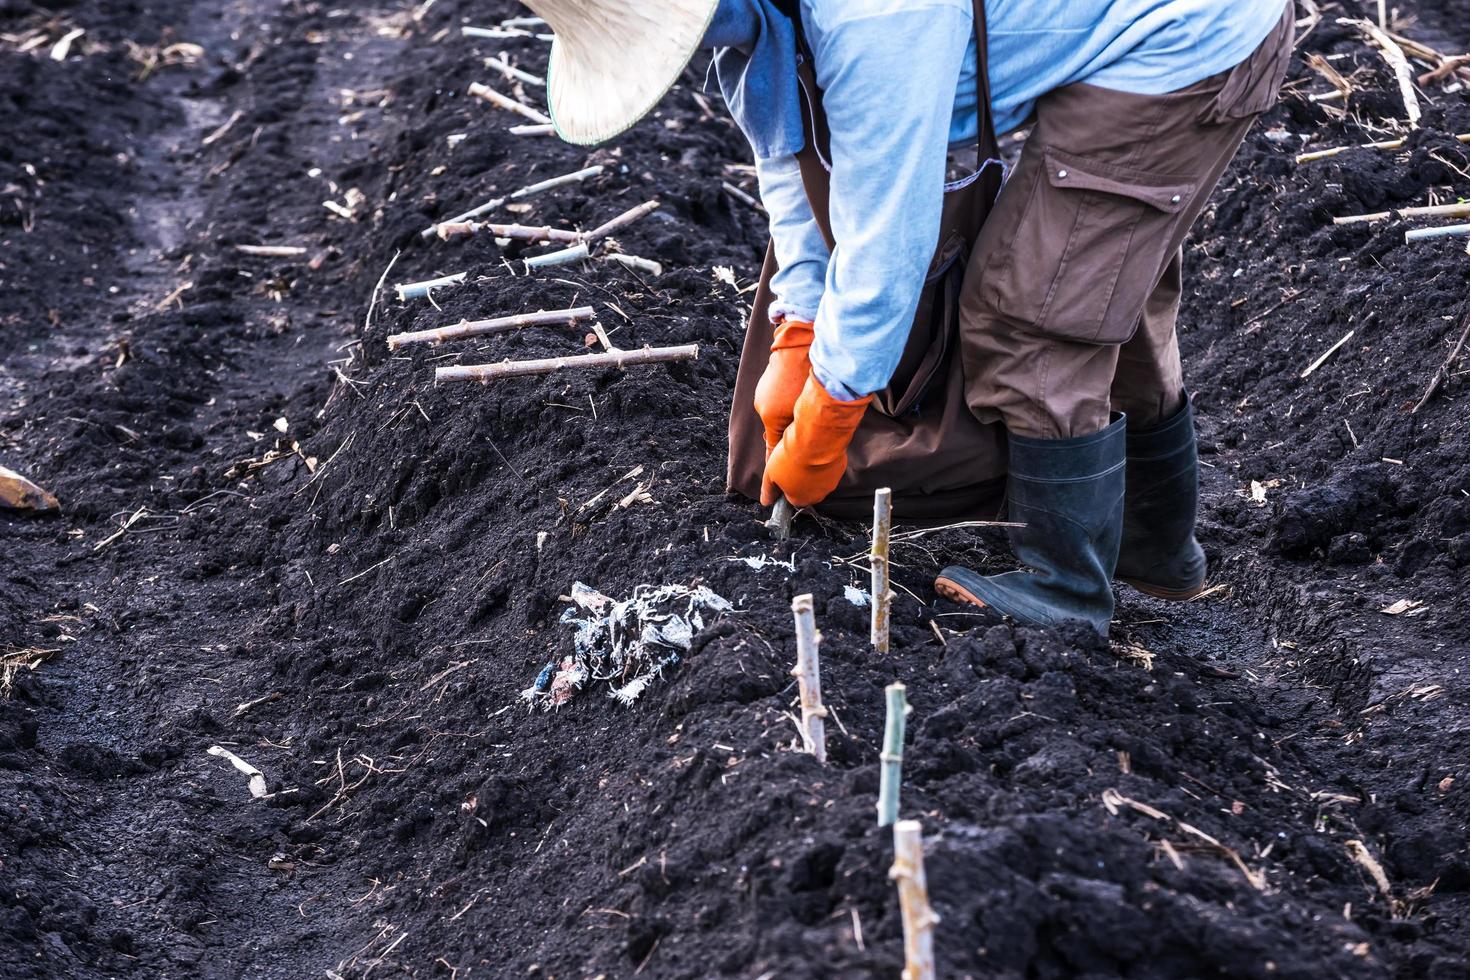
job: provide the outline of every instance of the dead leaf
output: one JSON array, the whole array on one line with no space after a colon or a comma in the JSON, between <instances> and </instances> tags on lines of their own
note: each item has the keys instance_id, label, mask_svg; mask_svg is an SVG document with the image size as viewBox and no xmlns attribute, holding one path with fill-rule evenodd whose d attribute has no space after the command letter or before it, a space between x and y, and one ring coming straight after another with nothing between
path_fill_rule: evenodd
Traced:
<instances>
[{"instance_id":1,"label":"dead leaf","mask_svg":"<svg viewBox=\"0 0 1470 980\"><path fill-rule=\"evenodd\" d=\"M1395 616L1407 614L1414 615L1426 610L1422 601L1408 599L1402 599L1381 609L1380 612L1387 615Z\"/></svg>"},{"instance_id":2,"label":"dead leaf","mask_svg":"<svg viewBox=\"0 0 1470 980\"><path fill-rule=\"evenodd\" d=\"M0 466L0 507L15 510L33 512L47 512L59 510L59 500L49 492L18 473Z\"/></svg>"}]
</instances>

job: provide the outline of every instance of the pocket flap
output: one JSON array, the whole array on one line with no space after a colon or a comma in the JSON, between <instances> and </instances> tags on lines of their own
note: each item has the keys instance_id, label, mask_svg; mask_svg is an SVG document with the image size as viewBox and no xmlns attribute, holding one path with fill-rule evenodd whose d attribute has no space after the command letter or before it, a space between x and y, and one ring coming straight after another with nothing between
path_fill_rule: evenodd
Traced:
<instances>
[{"instance_id":1,"label":"pocket flap","mask_svg":"<svg viewBox=\"0 0 1470 980\"><path fill-rule=\"evenodd\" d=\"M1145 203L1165 213L1173 214L1182 211L1193 197L1198 184L1169 175L1159 175L1091 160L1048 147L1044 152L1049 183L1056 188L1098 191L1122 196Z\"/></svg>"}]
</instances>

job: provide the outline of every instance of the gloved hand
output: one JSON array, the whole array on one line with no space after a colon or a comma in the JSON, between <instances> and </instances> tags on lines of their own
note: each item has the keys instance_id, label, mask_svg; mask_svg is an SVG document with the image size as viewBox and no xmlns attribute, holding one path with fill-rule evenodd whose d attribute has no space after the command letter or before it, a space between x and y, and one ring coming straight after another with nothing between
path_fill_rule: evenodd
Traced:
<instances>
[{"instance_id":1,"label":"gloved hand","mask_svg":"<svg viewBox=\"0 0 1470 980\"><path fill-rule=\"evenodd\" d=\"M814 337L813 324L805 321L785 319L776 324L769 362L756 387L754 398L754 406L763 423L767 460L779 443L783 434L792 421L795 405L810 373L810 350ZM762 498L772 494L767 483L762 490Z\"/></svg>"},{"instance_id":2,"label":"gloved hand","mask_svg":"<svg viewBox=\"0 0 1470 980\"><path fill-rule=\"evenodd\" d=\"M762 504L769 507L775 503L778 490L784 492L789 502L796 507L812 506L826 498L838 485L847 467L847 449L873 397L869 395L854 401L840 401L832 397L814 376L809 376L795 405L793 421L786 429L779 444L768 457L762 493Z\"/></svg>"}]
</instances>

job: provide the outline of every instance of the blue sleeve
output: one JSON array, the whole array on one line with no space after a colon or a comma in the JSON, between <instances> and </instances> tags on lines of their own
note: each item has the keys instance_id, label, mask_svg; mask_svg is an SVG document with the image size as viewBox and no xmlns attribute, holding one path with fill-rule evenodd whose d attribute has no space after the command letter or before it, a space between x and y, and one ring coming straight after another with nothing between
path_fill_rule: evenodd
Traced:
<instances>
[{"instance_id":1,"label":"blue sleeve","mask_svg":"<svg viewBox=\"0 0 1470 980\"><path fill-rule=\"evenodd\" d=\"M827 266L826 283L817 315L812 361L817 378L835 397L852 399L886 387L903 352L940 229L947 149L957 81L972 28L968 11L937 4L903 11L856 17L825 26L812 38L818 77L831 130L831 227L836 244Z\"/></svg>"},{"instance_id":2,"label":"blue sleeve","mask_svg":"<svg viewBox=\"0 0 1470 980\"><path fill-rule=\"evenodd\" d=\"M757 172L762 200L770 216L770 231L779 268L771 283L775 299L767 313L773 321L783 315L809 322L815 321L821 301L828 269L828 250L807 199L798 163L794 155L756 161Z\"/></svg>"}]
</instances>

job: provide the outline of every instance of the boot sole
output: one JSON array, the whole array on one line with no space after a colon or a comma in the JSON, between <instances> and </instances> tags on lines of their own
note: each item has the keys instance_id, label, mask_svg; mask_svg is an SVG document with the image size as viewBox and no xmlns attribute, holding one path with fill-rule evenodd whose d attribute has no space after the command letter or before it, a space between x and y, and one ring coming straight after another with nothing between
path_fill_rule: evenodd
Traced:
<instances>
[{"instance_id":1,"label":"boot sole","mask_svg":"<svg viewBox=\"0 0 1470 980\"><path fill-rule=\"evenodd\" d=\"M1155 585L1131 578L1119 578L1119 580L1144 594L1157 599L1176 602L1193 600L1206 591L1206 586L1203 582L1198 585L1181 589L1173 589Z\"/></svg>"},{"instance_id":2,"label":"boot sole","mask_svg":"<svg viewBox=\"0 0 1470 980\"><path fill-rule=\"evenodd\" d=\"M950 601L962 604L968 604L983 608L989 608L987 604L967 589L950 579L941 576L935 580L935 588L939 595Z\"/></svg>"}]
</instances>

